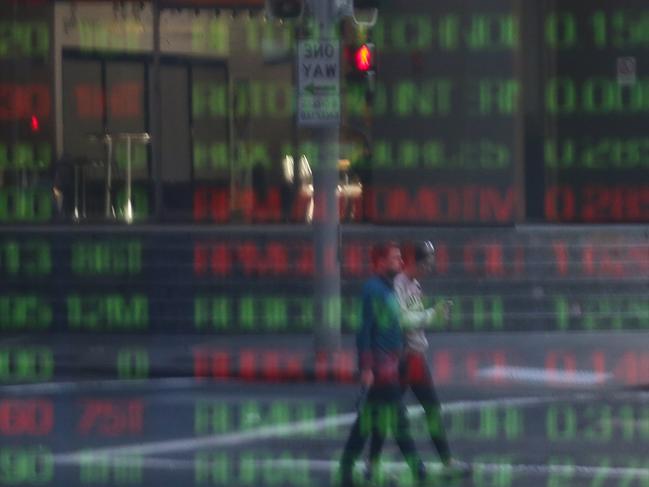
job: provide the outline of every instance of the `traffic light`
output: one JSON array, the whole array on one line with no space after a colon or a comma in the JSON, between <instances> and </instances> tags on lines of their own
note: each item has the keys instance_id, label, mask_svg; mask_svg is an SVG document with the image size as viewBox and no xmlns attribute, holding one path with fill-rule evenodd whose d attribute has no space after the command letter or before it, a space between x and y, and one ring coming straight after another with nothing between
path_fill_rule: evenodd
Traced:
<instances>
[{"instance_id":1,"label":"traffic light","mask_svg":"<svg viewBox=\"0 0 649 487\"><path fill-rule=\"evenodd\" d=\"M372 44L363 44L357 48L354 54L354 62L356 70L360 72L366 73L373 69L374 65L374 52Z\"/></svg>"},{"instance_id":2,"label":"traffic light","mask_svg":"<svg viewBox=\"0 0 649 487\"><path fill-rule=\"evenodd\" d=\"M364 42L362 43L355 43L344 48L346 63L348 67L347 72L348 79L353 80L362 80L366 79L374 73L376 69L376 59L375 46L371 43Z\"/></svg>"},{"instance_id":3,"label":"traffic light","mask_svg":"<svg viewBox=\"0 0 649 487\"><path fill-rule=\"evenodd\" d=\"M40 130L40 123L38 118L36 115L32 115L30 119L30 129L32 133L38 133Z\"/></svg>"},{"instance_id":4,"label":"traffic light","mask_svg":"<svg viewBox=\"0 0 649 487\"><path fill-rule=\"evenodd\" d=\"M374 96L376 77L376 54L374 44L366 42L350 44L345 49L345 54L347 67L346 76L348 84L362 87L365 93L365 96L368 102L372 101Z\"/></svg>"},{"instance_id":5,"label":"traffic light","mask_svg":"<svg viewBox=\"0 0 649 487\"><path fill-rule=\"evenodd\" d=\"M290 19L299 18L302 14L304 6L303 4L303 0L266 0L266 12L271 18L286 19Z\"/></svg>"},{"instance_id":6,"label":"traffic light","mask_svg":"<svg viewBox=\"0 0 649 487\"><path fill-rule=\"evenodd\" d=\"M352 45L348 45L345 49L345 55L348 68L347 71L347 78L351 81L362 81L372 78L376 73L376 59L375 46L371 43L364 42L362 43L356 43Z\"/></svg>"}]
</instances>

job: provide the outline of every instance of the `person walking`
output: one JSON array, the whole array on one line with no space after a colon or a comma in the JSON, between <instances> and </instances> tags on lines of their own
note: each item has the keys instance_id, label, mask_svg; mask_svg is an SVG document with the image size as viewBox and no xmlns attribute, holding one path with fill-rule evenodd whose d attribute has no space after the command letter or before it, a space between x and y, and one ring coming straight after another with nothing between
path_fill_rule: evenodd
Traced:
<instances>
[{"instance_id":1,"label":"person walking","mask_svg":"<svg viewBox=\"0 0 649 487\"><path fill-rule=\"evenodd\" d=\"M406 243L401 247L404 264L403 270L394 278L394 288L400 308L400 323L405 335L404 351L400 367L403 394L409 387L425 410L427 430L444 466L449 468L460 466L452 457L441 417L441 406L434 387L431 371L427 363L426 352L429 345L424 331L440 321L448 319L451 305L449 301L440 302L435 307L425 308L422 299L423 295L421 285L418 279L430 273L434 265L435 251L433 244L429 241L416 243ZM375 428L372 433L370 444L369 462L366 478L371 479L377 471L379 459L385 437L379 428Z\"/></svg>"},{"instance_id":2,"label":"person walking","mask_svg":"<svg viewBox=\"0 0 649 487\"><path fill-rule=\"evenodd\" d=\"M340 462L341 486L346 487L354 487L353 469L355 462L362 452L365 443L371 431L378 430L383 438L391 431L416 480L423 481L426 474L425 467L418 454L410 432L406 410L402 400L399 365L402 359L404 337L400 324L400 306L393 288L394 277L402 270L403 263L399 246L393 242L374 246L371 253L371 258L375 275L367 281L363 288L362 307L362 324L357 336L358 361L362 384L368 388L366 400L362 403L345 445Z\"/></svg>"}]
</instances>

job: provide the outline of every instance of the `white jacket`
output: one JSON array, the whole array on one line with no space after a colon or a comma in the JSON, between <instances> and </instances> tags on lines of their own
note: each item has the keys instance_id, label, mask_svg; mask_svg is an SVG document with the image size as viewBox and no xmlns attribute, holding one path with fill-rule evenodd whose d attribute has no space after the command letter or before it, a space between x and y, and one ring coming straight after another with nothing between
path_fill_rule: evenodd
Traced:
<instances>
[{"instance_id":1,"label":"white jacket","mask_svg":"<svg viewBox=\"0 0 649 487\"><path fill-rule=\"evenodd\" d=\"M400 324L405 333L406 348L416 352L424 352L428 347L428 343L424 329L431 326L435 319L436 313L433 308L425 309L422 300L422 293L421 286L417 279L411 279L403 272L394 277L394 287L397 298L401 308Z\"/></svg>"}]
</instances>

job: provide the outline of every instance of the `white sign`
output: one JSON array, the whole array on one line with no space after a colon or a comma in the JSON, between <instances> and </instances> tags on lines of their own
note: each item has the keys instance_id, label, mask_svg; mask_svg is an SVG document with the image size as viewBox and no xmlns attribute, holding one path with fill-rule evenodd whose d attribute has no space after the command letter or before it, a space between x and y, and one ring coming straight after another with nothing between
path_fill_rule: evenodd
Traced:
<instances>
[{"instance_id":1,"label":"white sign","mask_svg":"<svg viewBox=\"0 0 649 487\"><path fill-rule=\"evenodd\" d=\"M621 57L617 59L617 81L619 85L627 86L631 86L636 84L637 76L637 63L635 57Z\"/></svg>"},{"instance_id":2,"label":"white sign","mask_svg":"<svg viewBox=\"0 0 649 487\"><path fill-rule=\"evenodd\" d=\"M298 42L298 126L324 126L340 124L340 66L339 41L320 41L307 40Z\"/></svg>"}]
</instances>

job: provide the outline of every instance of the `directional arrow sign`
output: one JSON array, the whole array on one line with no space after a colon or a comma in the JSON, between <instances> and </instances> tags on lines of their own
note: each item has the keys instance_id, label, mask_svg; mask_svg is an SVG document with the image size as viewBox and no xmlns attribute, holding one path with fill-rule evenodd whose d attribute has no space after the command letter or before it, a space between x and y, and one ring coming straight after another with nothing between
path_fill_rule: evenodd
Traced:
<instances>
[{"instance_id":1,"label":"directional arrow sign","mask_svg":"<svg viewBox=\"0 0 649 487\"><path fill-rule=\"evenodd\" d=\"M332 85L316 86L318 85L310 84L305 87L305 92L311 95L335 95L336 91L336 87Z\"/></svg>"},{"instance_id":2,"label":"directional arrow sign","mask_svg":"<svg viewBox=\"0 0 649 487\"><path fill-rule=\"evenodd\" d=\"M298 43L298 125L303 126L328 126L340 124L340 66L339 41L323 41L305 40Z\"/></svg>"}]
</instances>

